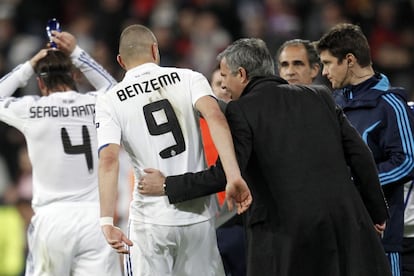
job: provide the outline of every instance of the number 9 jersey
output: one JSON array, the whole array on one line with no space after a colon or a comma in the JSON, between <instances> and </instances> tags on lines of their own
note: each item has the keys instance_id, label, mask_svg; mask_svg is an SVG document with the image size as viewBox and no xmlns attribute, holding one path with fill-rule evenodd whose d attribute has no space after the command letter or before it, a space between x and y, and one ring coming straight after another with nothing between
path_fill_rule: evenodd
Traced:
<instances>
[{"instance_id":1,"label":"number 9 jersey","mask_svg":"<svg viewBox=\"0 0 414 276\"><path fill-rule=\"evenodd\" d=\"M144 168L157 168L166 176L199 171L205 169L206 165L199 125L199 114L195 107L197 100L205 96L212 96L213 92L206 78L200 73L187 69L167 67L161 67L153 63L146 63L126 72L124 80L108 91L99 95L96 107L96 122L99 149L111 143L123 146L130 156L135 175L135 182L133 198L130 208L130 216L132 220L164 225L183 225L205 221L211 218L215 211L214 197L208 196L176 204L170 204L166 196L158 197L141 195L137 188L137 182Z\"/></svg>"}]
</instances>

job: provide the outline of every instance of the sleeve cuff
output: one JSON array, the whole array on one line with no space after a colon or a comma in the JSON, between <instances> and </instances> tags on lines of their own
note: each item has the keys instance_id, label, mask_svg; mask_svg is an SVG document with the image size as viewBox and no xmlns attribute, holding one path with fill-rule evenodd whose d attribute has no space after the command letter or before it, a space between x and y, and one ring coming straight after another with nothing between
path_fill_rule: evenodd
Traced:
<instances>
[{"instance_id":1,"label":"sleeve cuff","mask_svg":"<svg viewBox=\"0 0 414 276\"><path fill-rule=\"evenodd\" d=\"M70 57L72 60L73 64L77 67L79 67L82 63L79 59L82 54L85 51L77 45L73 51L70 56Z\"/></svg>"}]
</instances>

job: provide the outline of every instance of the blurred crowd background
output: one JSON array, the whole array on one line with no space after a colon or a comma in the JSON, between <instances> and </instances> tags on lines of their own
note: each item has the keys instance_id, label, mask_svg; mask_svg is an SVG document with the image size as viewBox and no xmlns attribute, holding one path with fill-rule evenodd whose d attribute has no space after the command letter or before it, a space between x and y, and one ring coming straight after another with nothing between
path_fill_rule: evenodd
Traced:
<instances>
[{"instance_id":1,"label":"blurred crowd background","mask_svg":"<svg viewBox=\"0 0 414 276\"><path fill-rule=\"evenodd\" d=\"M414 0L394 0L390 1L356 0L331 1L327 0L87 0L44 0L40 1L26 0L0 0L0 78L6 74L19 64L24 62L47 43L45 28L48 19L55 18L60 21L63 30L71 32L77 37L79 45L89 53L110 72L118 80L122 80L123 72L116 62L119 36L125 26L135 23L144 24L153 30L158 39L161 57L161 65L192 68L209 77L216 64L216 55L234 40L243 37L259 37L266 41L273 55L284 41L295 38L318 40L324 32L337 23L348 22L360 25L369 40L375 70L386 74L394 86L406 87L410 100L414 100ZM11 206L22 219L17 222L12 239L21 234L20 247L24 246L24 232L31 215L30 205L31 193L31 169L25 148L24 137L16 130L0 122L0 205L0 237L7 234L2 232L5 225L11 225L1 211ZM39 93L34 78L28 86L16 92L16 96ZM15 272L2 271L4 256L11 253L5 250L0 240L0 276L19 275ZM91 88L79 78L79 90L85 91ZM23 268L22 260L16 260L17 271ZM18 247L15 254L25 255Z\"/></svg>"}]
</instances>

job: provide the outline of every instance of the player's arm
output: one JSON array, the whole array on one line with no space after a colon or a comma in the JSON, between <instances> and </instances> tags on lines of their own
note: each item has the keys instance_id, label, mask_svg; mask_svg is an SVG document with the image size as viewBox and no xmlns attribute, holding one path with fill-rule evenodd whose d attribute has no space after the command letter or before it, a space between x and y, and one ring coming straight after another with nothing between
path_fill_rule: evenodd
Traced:
<instances>
[{"instance_id":1,"label":"player's arm","mask_svg":"<svg viewBox=\"0 0 414 276\"><path fill-rule=\"evenodd\" d=\"M391 93L383 96L383 98L387 103L386 108L382 111L384 118L382 122L382 126L378 135L379 139L378 144L382 146L383 155L381 159L377 164L378 171L381 185L393 185L395 184L402 185L414 178L414 141L413 137L414 133L414 117L412 112L407 105L393 94Z\"/></svg>"},{"instance_id":2,"label":"player's arm","mask_svg":"<svg viewBox=\"0 0 414 276\"><path fill-rule=\"evenodd\" d=\"M186 173L181 175L177 175L165 177L160 170L149 168L144 169L145 174L140 177L139 182L143 187L140 191L140 194L152 196L161 196L166 195L170 203L173 204L216 193L225 190L226 186L226 179L219 160L218 160L215 166L211 166L207 170L195 173Z\"/></svg>"},{"instance_id":3,"label":"player's arm","mask_svg":"<svg viewBox=\"0 0 414 276\"><path fill-rule=\"evenodd\" d=\"M10 72L4 76L0 80L0 97L9 97L19 88L26 86L28 82L34 73L34 68L36 64L41 58L45 57L47 53L47 49L42 49L35 54L32 58L24 63L17 66Z\"/></svg>"},{"instance_id":4,"label":"player's arm","mask_svg":"<svg viewBox=\"0 0 414 276\"><path fill-rule=\"evenodd\" d=\"M232 139L230 130L225 117L223 113L220 109L216 101L213 97L209 96L205 96L198 99L195 105L197 109L201 114L206 121L208 125L213 141L216 147L220 157L227 180L231 180L240 179L241 175L239 167L236 158Z\"/></svg>"},{"instance_id":5,"label":"player's arm","mask_svg":"<svg viewBox=\"0 0 414 276\"><path fill-rule=\"evenodd\" d=\"M110 74L87 53L81 48L77 45L77 41L75 37L71 34L67 32L60 33L55 31L53 31L54 36L52 38L56 44L59 50L63 51L71 57L73 63L84 75L88 80L93 87L97 90L107 90L114 86L117 82Z\"/></svg>"},{"instance_id":6,"label":"player's arm","mask_svg":"<svg viewBox=\"0 0 414 276\"><path fill-rule=\"evenodd\" d=\"M251 195L246 183L242 177L235 153L233 141L228 123L216 100L210 96L203 96L196 101L195 106L207 122L212 138L218 152L220 159L226 178L227 183L226 186L229 208L233 206L230 196L238 202L240 201L240 198L236 199L235 197L239 197L243 193L244 201L245 206L250 205L251 201Z\"/></svg>"},{"instance_id":7,"label":"player's arm","mask_svg":"<svg viewBox=\"0 0 414 276\"><path fill-rule=\"evenodd\" d=\"M112 116L113 112L105 98L105 94L101 94L97 97L96 110L96 115L95 119L97 130L99 162L98 171L98 175L100 202L100 217L102 230L108 243L119 253L129 253L125 245L132 246L132 243L121 230L113 225L113 219L115 212L117 197L118 185L119 163L119 159L121 132Z\"/></svg>"},{"instance_id":8,"label":"player's arm","mask_svg":"<svg viewBox=\"0 0 414 276\"><path fill-rule=\"evenodd\" d=\"M29 60L23 64L19 65L11 72L4 76L0 81L0 120L10 125L15 127L22 132L27 118L27 112L28 108L36 98L35 96L29 96L18 98L11 97L14 92L20 87L24 87L27 83L34 73L34 67L41 58L45 57L47 53L47 49L42 49Z\"/></svg>"},{"instance_id":9,"label":"player's arm","mask_svg":"<svg viewBox=\"0 0 414 276\"><path fill-rule=\"evenodd\" d=\"M120 146L116 144L109 144L100 149L99 154L99 162L98 177L99 183L100 205L101 217L112 217L114 216L117 197L118 183L119 166L119 162L118 158L119 156Z\"/></svg>"},{"instance_id":10,"label":"player's arm","mask_svg":"<svg viewBox=\"0 0 414 276\"><path fill-rule=\"evenodd\" d=\"M144 169L145 174L140 177L139 182L142 187L139 192L144 195L155 196L161 196L166 195L170 203L173 204L212 194L226 190L226 195L227 201L231 203L235 202L237 206L237 213L242 213L248 209L252 201L252 197L248 188L243 182L234 185L226 184L226 179L219 160L218 160L215 166L212 166L206 170L194 173L188 173L165 177L159 170L152 168L148 168ZM228 209L233 208L231 205Z\"/></svg>"},{"instance_id":11,"label":"player's arm","mask_svg":"<svg viewBox=\"0 0 414 276\"><path fill-rule=\"evenodd\" d=\"M99 184L101 223L102 230L107 241L118 253L129 253L129 252L125 245L132 246L132 243L121 230L113 225L113 220L117 199L118 184L119 164L119 156L120 146L116 144L110 144L103 147L99 152L99 167L98 174Z\"/></svg>"},{"instance_id":12,"label":"player's arm","mask_svg":"<svg viewBox=\"0 0 414 276\"><path fill-rule=\"evenodd\" d=\"M28 82L34 73L34 69L38 61L45 57L49 49L45 48L36 53L32 58L24 63L17 66L9 73L0 79L0 97L7 97L12 95L18 88L26 86ZM57 40L59 44L60 49L64 52L69 55L73 52L76 47L76 39L70 34L65 32L59 34L61 38Z\"/></svg>"}]
</instances>

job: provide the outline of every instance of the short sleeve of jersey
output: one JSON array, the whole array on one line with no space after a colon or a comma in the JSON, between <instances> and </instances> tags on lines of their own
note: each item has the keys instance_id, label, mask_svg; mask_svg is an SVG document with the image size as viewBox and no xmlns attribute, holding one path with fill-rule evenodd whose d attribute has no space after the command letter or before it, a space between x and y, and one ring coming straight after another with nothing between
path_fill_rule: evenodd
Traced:
<instances>
[{"instance_id":1,"label":"short sleeve of jersey","mask_svg":"<svg viewBox=\"0 0 414 276\"><path fill-rule=\"evenodd\" d=\"M200 73L193 71L193 75L191 87L192 95L192 102L193 106L194 106L198 99L199 99L204 96L214 96L214 95L206 77L204 76Z\"/></svg>"},{"instance_id":2,"label":"short sleeve of jersey","mask_svg":"<svg viewBox=\"0 0 414 276\"><path fill-rule=\"evenodd\" d=\"M96 113L95 118L96 127L97 131L98 145L98 149L100 149L104 146L111 143L120 145L121 139L121 129L119 124L114 116L115 112L112 106L109 101L109 99L106 94L98 94L95 110Z\"/></svg>"},{"instance_id":3,"label":"short sleeve of jersey","mask_svg":"<svg viewBox=\"0 0 414 276\"><path fill-rule=\"evenodd\" d=\"M30 111L29 106L40 97L34 96L26 96L21 98L10 97L4 98L0 98L0 120L11 126L15 127L23 132L24 130L24 125L27 119L30 115Z\"/></svg>"}]
</instances>

